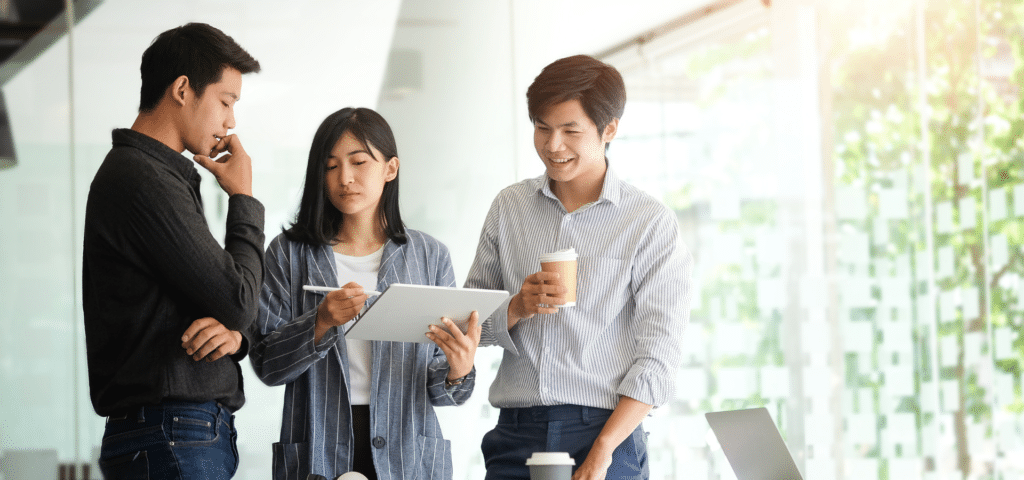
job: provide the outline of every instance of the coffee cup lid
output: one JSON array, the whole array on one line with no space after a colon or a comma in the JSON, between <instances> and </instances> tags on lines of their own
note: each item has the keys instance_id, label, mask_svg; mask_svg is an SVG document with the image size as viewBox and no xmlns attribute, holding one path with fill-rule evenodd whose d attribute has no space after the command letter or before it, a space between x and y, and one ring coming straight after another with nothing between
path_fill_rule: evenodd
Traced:
<instances>
[{"instance_id":1,"label":"coffee cup lid","mask_svg":"<svg viewBox=\"0 0 1024 480\"><path fill-rule=\"evenodd\" d=\"M336 480L367 480L366 476L358 472L352 471L343 474L337 477Z\"/></svg>"},{"instance_id":2,"label":"coffee cup lid","mask_svg":"<svg viewBox=\"0 0 1024 480\"><path fill-rule=\"evenodd\" d=\"M543 254L540 255L539 259L542 263L551 262L576 260L578 255L574 248L570 247L571 248Z\"/></svg>"},{"instance_id":3,"label":"coffee cup lid","mask_svg":"<svg viewBox=\"0 0 1024 480\"><path fill-rule=\"evenodd\" d=\"M526 465L575 465L574 459L570 457L567 452L534 452L531 457L526 460Z\"/></svg>"}]
</instances>

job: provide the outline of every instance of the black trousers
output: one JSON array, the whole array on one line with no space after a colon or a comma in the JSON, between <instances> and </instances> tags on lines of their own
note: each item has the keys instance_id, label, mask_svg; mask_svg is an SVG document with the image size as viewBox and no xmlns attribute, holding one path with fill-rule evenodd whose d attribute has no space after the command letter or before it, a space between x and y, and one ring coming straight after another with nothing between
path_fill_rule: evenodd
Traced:
<instances>
[{"instance_id":1,"label":"black trousers","mask_svg":"<svg viewBox=\"0 0 1024 480\"><path fill-rule=\"evenodd\" d=\"M373 461L371 441L370 422L370 412L369 405L352 405L352 425L354 437L354 447L353 470L364 475L370 480L378 480Z\"/></svg>"}]
</instances>

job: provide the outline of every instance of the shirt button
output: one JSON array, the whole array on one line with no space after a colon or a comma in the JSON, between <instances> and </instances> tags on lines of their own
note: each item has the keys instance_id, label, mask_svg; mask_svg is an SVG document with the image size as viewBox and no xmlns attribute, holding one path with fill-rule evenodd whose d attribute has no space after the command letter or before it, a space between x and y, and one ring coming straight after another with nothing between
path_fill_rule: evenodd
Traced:
<instances>
[{"instance_id":1,"label":"shirt button","mask_svg":"<svg viewBox=\"0 0 1024 480\"><path fill-rule=\"evenodd\" d=\"M386 444L386 442L384 438L380 436L379 436L372 438L372 444L375 448L382 449Z\"/></svg>"}]
</instances>

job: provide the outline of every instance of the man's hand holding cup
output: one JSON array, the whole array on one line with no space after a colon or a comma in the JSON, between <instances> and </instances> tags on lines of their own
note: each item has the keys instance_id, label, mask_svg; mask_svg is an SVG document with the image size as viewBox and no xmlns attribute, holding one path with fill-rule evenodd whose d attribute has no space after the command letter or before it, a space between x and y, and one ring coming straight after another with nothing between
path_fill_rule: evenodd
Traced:
<instances>
[{"instance_id":1,"label":"man's hand holding cup","mask_svg":"<svg viewBox=\"0 0 1024 480\"><path fill-rule=\"evenodd\" d=\"M542 270L526 277L519 293L510 301L508 309L508 328L511 329L519 320L532 318L536 314L552 314L557 312L559 308L574 306L576 301L576 254L574 250L569 249L540 256Z\"/></svg>"}]
</instances>

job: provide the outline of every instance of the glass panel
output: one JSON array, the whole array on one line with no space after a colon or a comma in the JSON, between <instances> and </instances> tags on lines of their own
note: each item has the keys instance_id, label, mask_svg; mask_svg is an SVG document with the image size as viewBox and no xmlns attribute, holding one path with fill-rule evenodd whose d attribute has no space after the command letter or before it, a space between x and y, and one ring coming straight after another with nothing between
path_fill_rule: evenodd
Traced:
<instances>
[{"instance_id":1,"label":"glass panel","mask_svg":"<svg viewBox=\"0 0 1024 480\"><path fill-rule=\"evenodd\" d=\"M681 372L679 397L655 428L675 431L652 445L652 457L676 473L708 470L708 478L732 475L713 442L706 448L703 411L768 405L806 478L1018 478L1023 472L1016 459L1022 447L1020 376L1020 257L1024 188L1019 166L1022 159L1019 26L1024 18L1023 6L999 0L953 1L889 2L785 2L773 2L770 24L725 31L664 56L639 54L643 67L618 59L632 96L611 156L648 163L624 175L676 208L696 257L698 294L688 341L692 348ZM738 25L744 11L735 9L718 14ZM823 91L819 104L806 98ZM822 158L814 150L820 134Z\"/></svg>"},{"instance_id":2,"label":"glass panel","mask_svg":"<svg viewBox=\"0 0 1024 480\"><path fill-rule=\"evenodd\" d=\"M3 86L19 165L0 171L0 288L0 386L0 448L0 474L9 475L22 464L50 478L57 478L57 463L94 462L103 432L105 420L94 413L90 402L80 298L81 248L85 203L92 177L110 148L111 128L130 127L138 109L139 67L142 52L161 31L195 20L208 22L230 34L263 64L262 73L245 77L243 98L236 109L239 135L253 160L254 194L265 204L268 241L294 216L309 146L316 127L327 114L347 105L373 106L378 98L386 55L399 6L397 0L360 7L328 0L268 7L265 3L208 0L172 3L148 0L80 0L90 11L70 36L64 35L27 64ZM236 478L266 478L271 475L271 445L279 439L284 389L264 386L246 363L242 365L248 404L236 414L241 462ZM215 237L223 237L226 199L212 176L200 170L207 218ZM337 56L339 45L358 45L340 61L323 61ZM337 30L337 18L346 18L346 28ZM351 75L353 64L359 65L359 75ZM93 466L92 478L100 476Z\"/></svg>"},{"instance_id":3,"label":"glass panel","mask_svg":"<svg viewBox=\"0 0 1024 480\"><path fill-rule=\"evenodd\" d=\"M814 151L813 116L818 100L813 94L816 77L806 66L807 59L793 56L783 59L794 70L782 72L773 46L769 12L761 6L747 4L724 11L725 20L692 26L696 40L676 48L654 45L637 52L643 62L621 65L630 99L608 158L627 180L663 199L678 215L685 242L695 257L695 280L697 287L675 401L654 414L658 420L645 422L651 441L652 471L669 473L667 478L729 478L733 474L719 447L709 444L704 412L764 406L778 422L803 471L805 460L805 412L815 413L814 421L830 422L828 388L819 395L803 389L807 381L830 383L827 343L819 339L801 349L801 331L829 335L825 321L820 254L820 235L804 235L809 225L821 226L820 211L805 208L811 198L821 199L816 164L820 156ZM814 41L813 22L801 24L800 11L794 10L783 20L792 22L795 46ZM800 285L821 290L802 299Z\"/></svg>"},{"instance_id":4,"label":"glass panel","mask_svg":"<svg viewBox=\"0 0 1024 480\"><path fill-rule=\"evenodd\" d=\"M929 253L936 247L924 241L929 198L922 188L928 184L920 147L921 113L916 95L920 88L916 65L916 13L912 2L895 2L885 13L849 2L827 7L828 27L836 28L829 54L831 110L830 138L832 182L835 192L834 211L840 244L834 256L840 294L837 313L843 339L842 430L834 432L838 451L833 468L846 478L921 478L925 462L935 458L937 432L941 429L936 394L944 382L936 380L935 362L927 354L935 352L935 328L930 307ZM845 294L856 287L861 297Z\"/></svg>"},{"instance_id":5,"label":"glass panel","mask_svg":"<svg viewBox=\"0 0 1024 480\"><path fill-rule=\"evenodd\" d=\"M967 436L968 443L957 451L969 453L972 471L996 471L995 478L1010 479L1024 477L1024 466L1017 460L1024 451L1021 414L1024 409L1020 392L1022 345L1020 338L1021 321L1020 280L1024 267L1020 253L1024 240L1024 178L1020 169L1024 148L1020 140L1024 129L1020 89L1024 65L1020 40L1019 27L1024 20L1024 6L1017 2L978 0L975 54L978 60L974 66L978 79L976 93L977 105L973 110L979 140L974 149L974 166L979 178L971 182L971 196L977 210L976 225L970 233L976 246L969 251L972 265L969 270L979 290L982 315L969 325L983 337L981 355L984 366L966 387L970 397L966 416L984 427L984 434Z\"/></svg>"},{"instance_id":6,"label":"glass panel","mask_svg":"<svg viewBox=\"0 0 1024 480\"><path fill-rule=\"evenodd\" d=\"M740 2L686 28L691 39L666 50L649 43L621 66L631 99L609 155L620 175L662 199L678 213L683 236L696 258L694 310L675 399L649 419L651 471L655 478L732 478L730 467L709 433L703 412L766 405L806 478L906 479L943 478L1011 479L1024 476L1021 380L1024 186L1021 101L1023 4L1001 0L880 0L836 2L815 1ZM299 8L275 11L192 2L184 6L109 0L67 37L55 43L3 86L19 164L0 173L0 279L0 384L17 387L0 389L0 465L22 462L53 472L57 463L93 460L104 425L89 404L79 301L80 241L85 198L93 173L109 147L109 130L135 118L138 56L154 35L202 10L265 63L265 72L246 80L246 101L238 106L248 151L260 158L254 176L267 208L268 237L292 217L311 135L322 116L346 104L371 105L382 97L381 111L403 112L401 88L440 89L429 109L452 109L449 85L431 86L431 76L460 67L432 61L466 37L458 34L425 45L419 31L428 26L477 36L482 29L505 32L505 11L475 12L476 23L408 22L394 38L396 52L424 46L424 84L389 84L383 68L399 2L360 11L317 3L317 9L340 8L312 29ZM423 206L422 198L463 181L415 157L439 149L431 131L413 135L414 119L394 120L412 177L430 178L426 185L409 182L410 217L466 244L452 242L460 270L468 267L485 203L469 205L450 187L437 204L458 206L460 224ZM277 440L283 390L263 386L244 366L249 404L239 414L241 478L268 476L271 444ZM457 472L482 473L478 437L494 423L483 380L470 408L442 412L444 422L474 433L455 439ZM342 62L321 62L340 44L378 45L358 80ZM490 191L508 183L514 164L497 174L475 157L445 165L484 179ZM212 178L204 174L204 195L215 234L222 234L224 200ZM354 84L329 102L286 102L295 87L335 93L337 77ZM489 96L500 130L508 130L522 99L515 103ZM339 35L327 19L343 16L365 29ZM280 41L300 31L309 50L297 52ZM498 360L493 349L481 355L482 372ZM482 92L456 107L475 113ZM423 5L404 9L421 17L430 17ZM490 50L483 44L472 52L483 58ZM513 73L492 67L499 78Z\"/></svg>"},{"instance_id":7,"label":"glass panel","mask_svg":"<svg viewBox=\"0 0 1024 480\"><path fill-rule=\"evenodd\" d=\"M36 68L23 70L2 86L17 156L17 166L0 171L0 215L4 220L0 233L0 303L4 321L0 321L0 386L0 429L0 465L4 470L30 467L56 477L58 461L67 462L76 458L76 406L81 399L76 384L84 375L84 366L79 364L77 351L81 336L76 297L76 253L73 232L75 206L71 161L69 94L69 45L64 38L34 60ZM42 428L49 425L61 425L65 428Z\"/></svg>"}]
</instances>

